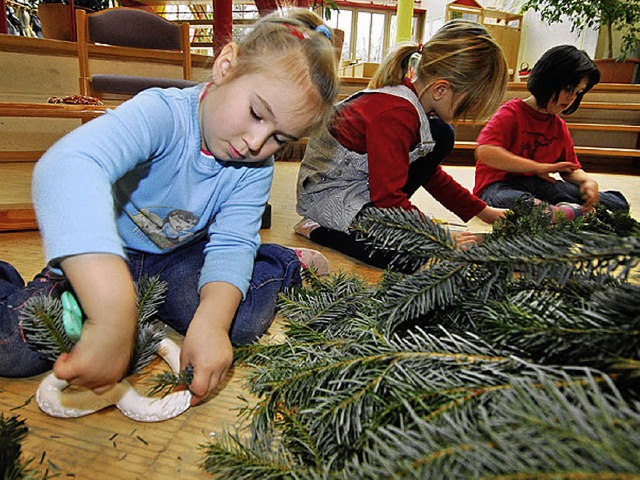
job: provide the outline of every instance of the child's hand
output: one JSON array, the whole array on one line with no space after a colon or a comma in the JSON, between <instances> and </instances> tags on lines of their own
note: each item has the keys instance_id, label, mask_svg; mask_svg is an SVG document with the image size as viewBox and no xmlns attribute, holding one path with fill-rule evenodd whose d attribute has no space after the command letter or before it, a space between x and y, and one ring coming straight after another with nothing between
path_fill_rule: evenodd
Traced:
<instances>
[{"instance_id":1,"label":"child's hand","mask_svg":"<svg viewBox=\"0 0 640 480\"><path fill-rule=\"evenodd\" d=\"M189 365L193 366L194 376L189 388L193 395L191 404L196 405L218 386L233 362L233 352L229 333L234 316L242 298L241 292L234 286L225 282L208 282L200 290L200 302L186 333L180 358L182 371Z\"/></svg>"},{"instance_id":2,"label":"child's hand","mask_svg":"<svg viewBox=\"0 0 640 480\"><path fill-rule=\"evenodd\" d=\"M53 368L56 377L67 381L73 385L89 388L98 393L102 393L110 389L124 377L129 365L133 343L133 335L122 330L116 329L108 322L96 322L89 319L83 325L81 338L70 353L63 353L56 361Z\"/></svg>"},{"instance_id":3,"label":"child's hand","mask_svg":"<svg viewBox=\"0 0 640 480\"><path fill-rule=\"evenodd\" d=\"M593 207L598 201L599 197L599 190L598 183L594 180L590 179L581 183L579 187L581 193L585 203L582 204L581 210L585 212L590 211Z\"/></svg>"},{"instance_id":4,"label":"child's hand","mask_svg":"<svg viewBox=\"0 0 640 480\"><path fill-rule=\"evenodd\" d=\"M496 208L487 205L480 213L476 216L485 223L492 224L498 220L505 217L506 213L509 211L508 209Z\"/></svg>"},{"instance_id":5,"label":"child's hand","mask_svg":"<svg viewBox=\"0 0 640 480\"><path fill-rule=\"evenodd\" d=\"M457 248L461 249L465 249L477 243L478 239L473 233L465 231L461 232L451 232L452 236L456 243Z\"/></svg>"},{"instance_id":6,"label":"child's hand","mask_svg":"<svg viewBox=\"0 0 640 480\"><path fill-rule=\"evenodd\" d=\"M540 163L537 165L537 169L535 173L541 178L545 180L555 184L557 180L550 175L556 173L567 174L571 174L577 169L576 165L570 162L555 162L557 163L548 164Z\"/></svg>"},{"instance_id":7,"label":"child's hand","mask_svg":"<svg viewBox=\"0 0 640 480\"><path fill-rule=\"evenodd\" d=\"M191 365L194 371L194 376L189 388L193 395L191 406L199 403L213 390L219 385L233 362L233 351L228 331L223 328L211 328L208 322L198 322L194 319L188 329L181 352L181 370Z\"/></svg>"},{"instance_id":8,"label":"child's hand","mask_svg":"<svg viewBox=\"0 0 640 480\"><path fill-rule=\"evenodd\" d=\"M69 354L62 354L54 365L54 372L57 377L75 385L90 388L99 393L109 389L122 379L126 373L130 361L136 330L136 292L126 264L119 256L108 254L84 254L65 258L60 264L73 287L76 295L87 318L82 328L81 338Z\"/></svg>"}]
</instances>

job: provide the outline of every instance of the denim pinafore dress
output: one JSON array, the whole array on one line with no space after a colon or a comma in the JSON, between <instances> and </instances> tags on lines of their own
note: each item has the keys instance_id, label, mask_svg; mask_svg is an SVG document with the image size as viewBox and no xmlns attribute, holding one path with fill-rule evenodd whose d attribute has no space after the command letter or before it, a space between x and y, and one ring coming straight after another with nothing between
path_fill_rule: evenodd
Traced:
<instances>
[{"instance_id":1,"label":"denim pinafore dress","mask_svg":"<svg viewBox=\"0 0 640 480\"><path fill-rule=\"evenodd\" d=\"M309 138L298 176L297 191L297 213L315 221L324 227L348 233L349 227L360 210L370 202L368 159L366 154L361 154L345 149L331 134L326 126L319 132ZM415 107L420 119L420 142L409 154L409 161L412 162L432 151L435 145L431 133L427 114L415 93L403 84L379 89L367 89L356 93L339 103L337 109L358 96L373 93L382 93L396 96L407 100Z\"/></svg>"}]
</instances>

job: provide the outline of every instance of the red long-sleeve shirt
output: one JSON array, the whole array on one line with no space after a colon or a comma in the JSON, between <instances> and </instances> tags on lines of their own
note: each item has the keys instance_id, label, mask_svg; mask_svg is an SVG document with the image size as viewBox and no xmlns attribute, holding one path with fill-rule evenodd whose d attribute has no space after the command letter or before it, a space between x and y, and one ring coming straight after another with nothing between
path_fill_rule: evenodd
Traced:
<instances>
[{"instance_id":1,"label":"red long-sleeve shirt","mask_svg":"<svg viewBox=\"0 0 640 480\"><path fill-rule=\"evenodd\" d=\"M402 189L407 182L409 169L409 152L420 142L420 121L418 113L410 102L397 96L381 93L369 93L358 97L348 102L337 114L331 127L331 133L346 149L368 155L369 183L370 197L374 206L381 208L398 207L408 209L416 209ZM466 222L486 207L486 203L476 197L438 166L434 174L422 185L436 200ZM418 95L411 82L405 81L405 85Z\"/></svg>"}]
</instances>

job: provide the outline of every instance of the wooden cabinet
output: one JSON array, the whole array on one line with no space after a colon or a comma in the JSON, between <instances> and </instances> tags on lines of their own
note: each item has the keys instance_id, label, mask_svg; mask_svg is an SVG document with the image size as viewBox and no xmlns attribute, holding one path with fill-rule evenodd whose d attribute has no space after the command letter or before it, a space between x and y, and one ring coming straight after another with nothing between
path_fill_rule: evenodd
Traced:
<instances>
[{"instance_id":1,"label":"wooden cabinet","mask_svg":"<svg viewBox=\"0 0 640 480\"><path fill-rule=\"evenodd\" d=\"M510 80L514 80L515 75L518 69L518 58L520 43L522 24L522 15L500 11L488 8L483 8L479 3L474 0L457 0L447 5L445 18L447 21L457 18L461 18L477 22L482 24L488 29L495 39L498 44L502 47L506 58L510 76Z\"/></svg>"}]
</instances>

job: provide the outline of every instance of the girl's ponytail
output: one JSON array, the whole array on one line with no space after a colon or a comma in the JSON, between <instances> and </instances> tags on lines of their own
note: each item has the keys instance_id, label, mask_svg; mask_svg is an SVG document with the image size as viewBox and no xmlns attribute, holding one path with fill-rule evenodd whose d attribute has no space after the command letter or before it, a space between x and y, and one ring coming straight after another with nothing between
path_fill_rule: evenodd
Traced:
<instances>
[{"instance_id":1,"label":"girl's ponytail","mask_svg":"<svg viewBox=\"0 0 640 480\"><path fill-rule=\"evenodd\" d=\"M400 85L409 72L410 60L413 55L420 52L420 46L416 44L400 44L391 51L377 70L368 84L368 88L377 89L388 86Z\"/></svg>"}]
</instances>

